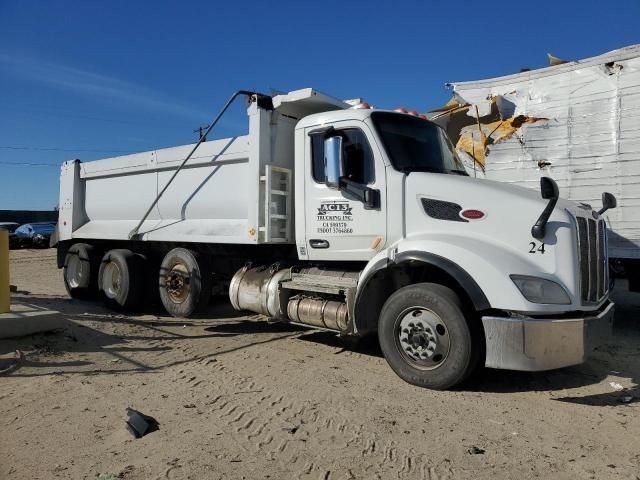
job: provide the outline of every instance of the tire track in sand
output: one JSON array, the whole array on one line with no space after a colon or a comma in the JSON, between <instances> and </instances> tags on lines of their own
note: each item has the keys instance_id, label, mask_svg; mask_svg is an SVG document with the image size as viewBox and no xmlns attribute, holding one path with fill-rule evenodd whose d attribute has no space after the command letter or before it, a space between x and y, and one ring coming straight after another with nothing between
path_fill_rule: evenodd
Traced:
<instances>
[{"instance_id":1,"label":"tire track in sand","mask_svg":"<svg viewBox=\"0 0 640 480\"><path fill-rule=\"evenodd\" d=\"M277 388L239 371L233 362L226 362L219 360L204 359L194 362L200 366L210 366L207 379L203 380L184 371L178 379L203 401L203 412L238 443L246 451L255 453L275 462L281 470L292 474L293 478L308 479L357 478L363 474L368 478L381 478L444 480L454 477L455 472L448 464L436 465L423 453L417 453L415 449L398 446L394 441L381 439L380 434L362 424L354 422L316 402L292 398L278 392ZM212 390L216 392L215 396L207 399L206 394Z\"/></svg>"}]
</instances>

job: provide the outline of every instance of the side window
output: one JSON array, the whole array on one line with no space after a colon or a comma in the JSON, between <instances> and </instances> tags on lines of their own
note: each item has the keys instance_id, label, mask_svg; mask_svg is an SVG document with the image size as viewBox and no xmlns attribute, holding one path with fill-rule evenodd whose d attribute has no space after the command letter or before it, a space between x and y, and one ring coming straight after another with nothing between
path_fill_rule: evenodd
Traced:
<instances>
[{"instance_id":1,"label":"side window","mask_svg":"<svg viewBox=\"0 0 640 480\"><path fill-rule=\"evenodd\" d=\"M315 181L319 183L324 183L326 179L324 160L324 135L320 134L312 134L311 137L312 170L312 176Z\"/></svg>"},{"instance_id":2,"label":"side window","mask_svg":"<svg viewBox=\"0 0 640 480\"><path fill-rule=\"evenodd\" d=\"M342 146L343 170L346 177L355 182L363 184L373 183L375 178L374 171L374 160L372 151L366 136L362 130L354 128L335 131L343 138ZM326 178L324 160L324 135L312 135L311 140L312 166L312 175L315 181L320 183L324 183Z\"/></svg>"}]
</instances>

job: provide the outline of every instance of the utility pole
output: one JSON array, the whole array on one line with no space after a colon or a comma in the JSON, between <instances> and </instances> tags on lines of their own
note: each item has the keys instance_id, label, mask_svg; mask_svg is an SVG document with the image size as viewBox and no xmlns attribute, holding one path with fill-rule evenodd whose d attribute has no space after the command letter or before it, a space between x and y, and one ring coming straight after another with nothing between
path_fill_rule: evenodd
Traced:
<instances>
[{"instance_id":1,"label":"utility pole","mask_svg":"<svg viewBox=\"0 0 640 480\"><path fill-rule=\"evenodd\" d=\"M208 129L209 125L204 125L206 126L201 126L194 130L194 133L198 133L199 135L199 141L201 138L203 142L206 142L206 136L204 136L203 132L204 132Z\"/></svg>"}]
</instances>

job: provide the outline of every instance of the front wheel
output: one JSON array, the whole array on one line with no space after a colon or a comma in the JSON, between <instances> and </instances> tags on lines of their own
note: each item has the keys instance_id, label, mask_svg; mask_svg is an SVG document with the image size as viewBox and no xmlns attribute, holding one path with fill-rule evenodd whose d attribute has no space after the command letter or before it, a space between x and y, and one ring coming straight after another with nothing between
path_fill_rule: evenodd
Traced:
<instances>
[{"instance_id":1,"label":"front wheel","mask_svg":"<svg viewBox=\"0 0 640 480\"><path fill-rule=\"evenodd\" d=\"M390 296L384 305L380 315L378 332L380 345L384 355L391 368L406 382L419 386L439 390L448 389L462 382L473 370L477 363L477 339L473 338L459 298L454 291L441 285L425 283L403 287Z\"/></svg>"}]
</instances>

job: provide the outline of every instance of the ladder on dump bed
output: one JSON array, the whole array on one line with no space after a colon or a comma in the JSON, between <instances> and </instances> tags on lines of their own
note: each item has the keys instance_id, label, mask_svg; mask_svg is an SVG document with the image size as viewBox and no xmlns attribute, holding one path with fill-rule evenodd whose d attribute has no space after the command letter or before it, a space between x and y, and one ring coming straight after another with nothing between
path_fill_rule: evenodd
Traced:
<instances>
[{"instance_id":1,"label":"ladder on dump bed","mask_svg":"<svg viewBox=\"0 0 640 480\"><path fill-rule=\"evenodd\" d=\"M264 190L264 212L263 225L259 229L262 241L273 243L284 243L292 241L292 219L291 198L292 190L291 186L292 176L291 170L283 167L265 164L265 175L260 177L261 186Z\"/></svg>"}]
</instances>

